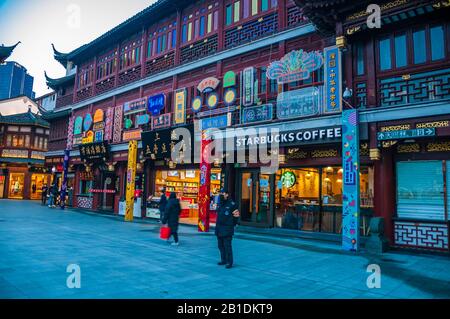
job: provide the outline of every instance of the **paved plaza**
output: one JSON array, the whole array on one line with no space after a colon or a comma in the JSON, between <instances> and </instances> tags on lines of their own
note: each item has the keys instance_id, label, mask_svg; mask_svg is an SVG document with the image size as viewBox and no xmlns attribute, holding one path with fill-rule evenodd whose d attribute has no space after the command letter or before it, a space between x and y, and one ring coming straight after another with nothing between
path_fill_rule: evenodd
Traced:
<instances>
[{"instance_id":1,"label":"paved plaza","mask_svg":"<svg viewBox=\"0 0 450 319\"><path fill-rule=\"evenodd\" d=\"M180 243L178 247L171 246L158 238L159 224L138 222L126 223L115 217L69 210L52 209L42 206L38 202L1 200L0 208L0 298L194 298L251 298L346 298L450 298L450 258L442 256L393 252L378 256L361 253L357 255L343 252L335 244L309 240L279 238L238 232L233 242L236 266L229 270L216 264L219 259L216 239L212 233L199 234L194 227L180 226ZM372 274L366 271L369 264L378 264L381 269L381 288L368 289L367 278ZM81 288L69 289L67 285L67 267L72 264L79 265Z\"/></svg>"}]
</instances>

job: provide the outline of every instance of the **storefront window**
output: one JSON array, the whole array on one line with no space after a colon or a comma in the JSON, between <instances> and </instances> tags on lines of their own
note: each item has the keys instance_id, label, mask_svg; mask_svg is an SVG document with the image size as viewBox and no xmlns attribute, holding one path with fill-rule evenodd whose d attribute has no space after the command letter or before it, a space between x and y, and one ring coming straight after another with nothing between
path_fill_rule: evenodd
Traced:
<instances>
[{"instance_id":1,"label":"storefront window","mask_svg":"<svg viewBox=\"0 0 450 319\"><path fill-rule=\"evenodd\" d=\"M87 196L92 197L92 192L90 192L90 188L91 190L93 186L93 181L89 180L81 180L79 185L80 185L79 191L79 195Z\"/></svg>"},{"instance_id":2,"label":"storefront window","mask_svg":"<svg viewBox=\"0 0 450 319\"><path fill-rule=\"evenodd\" d=\"M397 216L401 218L425 219L432 220L445 220L445 205L443 161L410 161L408 162L397 162Z\"/></svg>"},{"instance_id":3,"label":"storefront window","mask_svg":"<svg viewBox=\"0 0 450 319\"><path fill-rule=\"evenodd\" d=\"M155 197L161 197L164 186L166 189L166 196L169 196L171 192L175 192L180 200L182 211L180 215L180 222L194 224L198 224L198 195L199 189L200 171L197 169L182 169L178 170L160 170L156 171L155 186ZM211 210L215 211L216 205L215 197L219 194L222 177L221 169L213 168L211 171Z\"/></svg>"},{"instance_id":4,"label":"storefront window","mask_svg":"<svg viewBox=\"0 0 450 319\"><path fill-rule=\"evenodd\" d=\"M342 186L342 167L337 166L335 167L313 168L291 168L279 170L276 177L276 184L277 188L276 197L276 218L275 223L276 227L308 231L332 233L341 233L343 189ZM368 235L368 226L373 212L374 176L372 167L366 167L362 166L360 173L361 227L361 234Z\"/></svg>"},{"instance_id":5,"label":"storefront window","mask_svg":"<svg viewBox=\"0 0 450 319\"><path fill-rule=\"evenodd\" d=\"M47 183L47 175L41 174L33 174L31 177L31 181L30 198L33 199L38 200L36 199L41 199L43 185Z\"/></svg>"},{"instance_id":6,"label":"storefront window","mask_svg":"<svg viewBox=\"0 0 450 319\"><path fill-rule=\"evenodd\" d=\"M24 178L24 174L22 173L11 173L9 177L9 198L18 199L23 199Z\"/></svg>"}]
</instances>

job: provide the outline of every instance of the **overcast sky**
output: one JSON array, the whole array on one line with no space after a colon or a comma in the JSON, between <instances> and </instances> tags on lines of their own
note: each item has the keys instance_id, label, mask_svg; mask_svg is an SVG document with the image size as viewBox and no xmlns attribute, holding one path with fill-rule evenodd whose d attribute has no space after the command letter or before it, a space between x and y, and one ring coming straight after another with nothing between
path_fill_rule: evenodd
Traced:
<instances>
[{"instance_id":1,"label":"overcast sky","mask_svg":"<svg viewBox=\"0 0 450 319\"><path fill-rule=\"evenodd\" d=\"M19 41L23 42L14 51L8 61L15 61L27 68L29 74L34 77L34 89L37 97L50 92L45 83L44 69L50 77L58 78L65 75L65 70L53 57L51 43L55 43L56 49L62 52L69 52L86 43L91 41L155 2L155 0L0 0L0 43L9 46Z\"/></svg>"}]
</instances>

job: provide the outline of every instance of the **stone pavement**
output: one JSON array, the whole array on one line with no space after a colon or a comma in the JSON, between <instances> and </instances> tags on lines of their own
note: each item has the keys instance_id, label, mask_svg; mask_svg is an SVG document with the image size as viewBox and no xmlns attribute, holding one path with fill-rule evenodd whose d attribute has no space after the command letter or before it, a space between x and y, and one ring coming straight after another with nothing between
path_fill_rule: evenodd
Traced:
<instances>
[{"instance_id":1,"label":"stone pavement","mask_svg":"<svg viewBox=\"0 0 450 319\"><path fill-rule=\"evenodd\" d=\"M334 244L296 239L279 239L273 237L238 233L233 243L235 254L235 267L229 270L216 264L219 259L216 240L212 233L199 234L194 227L180 226L180 246L174 247L159 239L159 228L158 224L138 223L126 223L117 218L68 210L52 209L41 206L36 202L0 200L0 298L169 298L182 299L225 298L237 299L244 298L400 298L450 298L450 258L445 256L419 255L391 252L379 257L361 253L357 255L343 252ZM69 275L66 271L68 264L78 264L81 270L81 289L69 289L65 283ZM369 275L366 268L370 264L378 264L381 268L381 289L368 289L366 282Z\"/></svg>"}]
</instances>

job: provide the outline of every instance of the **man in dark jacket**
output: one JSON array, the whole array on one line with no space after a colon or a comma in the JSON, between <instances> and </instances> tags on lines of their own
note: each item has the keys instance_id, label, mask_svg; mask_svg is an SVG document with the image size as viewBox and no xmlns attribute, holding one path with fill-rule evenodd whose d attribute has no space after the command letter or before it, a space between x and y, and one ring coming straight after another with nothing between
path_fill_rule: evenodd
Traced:
<instances>
[{"instance_id":1,"label":"man in dark jacket","mask_svg":"<svg viewBox=\"0 0 450 319\"><path fill-rule=\"evenodd\" d=\"M41 204L44 205L45 205L47 197L48 189L47 184L44 184L43 188L42 186L41 200Z\"/></svg>"},{"instance_id":2,"label":"man in dark jacket","mask_svg":"<svg viewBox=\"0 0 450 319\"><path fill-rule=\"evenodd\" d=\"M167 224L170 229L171 234L174 238L174 243L171 244L178 247L178 233L179 217L181 210L181 206L179 201L176 196L176 192L172 192L167 203L163 217L162 222L163 224Z\"/></svg>"},{"instance_id":3,"label":"man in dark jacket","mask_svg":"<svg viewBox=\"0 0 450 319\"><path fill-rule=\"evenodd\" d=\"M167 203L167 199L165 193L166 195L166 190L165 186L162 190L162 194L160 198L159 207L158 206L160 213L160 218L161 222L163 220L166 207Z\"/></svg>"},{"instance_id":4,"label":"man in dark jacket","mask_svg":"<svg viewBox=\"0 0 450 319\"><path fill-rule=\"evenodd\" d=\"M233 264L232 239L234 233L234 229L238 222L240 215L237 204L229 197L228 191L222 189L220 195L220 201L219 206L217 210L217 217L215 230L215 234L218 240L218 247L220 251L221 260L217 265L226 265L227 269L231 268Z\"/></svg>"}]
</instances>

